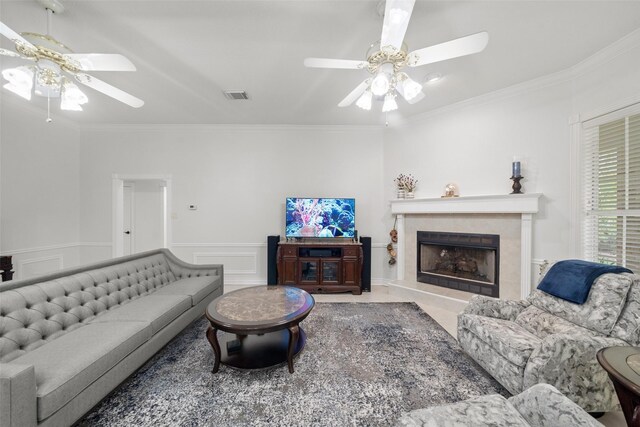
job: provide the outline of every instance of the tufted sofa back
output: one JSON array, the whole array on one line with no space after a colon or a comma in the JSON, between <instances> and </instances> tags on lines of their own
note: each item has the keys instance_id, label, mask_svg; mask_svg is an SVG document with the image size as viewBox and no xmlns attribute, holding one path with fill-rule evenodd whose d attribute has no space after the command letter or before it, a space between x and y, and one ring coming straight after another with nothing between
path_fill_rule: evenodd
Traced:
<instances>
[{"instance_id":1,"label":"tufted sofa back","mask_svg":"<svg viewBox=\"0 0 640 427\"><path fill-rule=\"evenodd\" d=\"M0 362L8 362L66 333L83 326L87 322L114 308L152 292L176 280L176 276L171 269L168 260L162 252L142 257L127 257L126 261L68 275L37 283L30 283L24 286L0 288Z\"/></svg>"}]
</instances>

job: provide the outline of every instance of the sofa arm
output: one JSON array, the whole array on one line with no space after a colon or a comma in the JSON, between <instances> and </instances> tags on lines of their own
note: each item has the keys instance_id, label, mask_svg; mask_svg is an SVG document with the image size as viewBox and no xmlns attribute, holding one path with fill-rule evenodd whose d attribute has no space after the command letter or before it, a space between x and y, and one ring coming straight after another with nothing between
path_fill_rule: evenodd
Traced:
<instances>
[{"instance_id":1,"label":"sofa arm","mask_svg":"<svg viewBox=\"0 0 640 427\"><path fill-rule=\"evenodd\" d=\"M0 427L29 427L37 425L37 410L36 387L35 370L33 366L20 365L16 364L2 363L0 366Z\"/></svg>"},{"instance_id":2,"label":"sofa arm","mask_svg":"<svg viewBox=\"0 0 640 427\"><path fill-rule=\"evenodd\" d=\"M224 268L222 264L194 264L188 263L176 257L173 253L166 249L162 250L167 258L170 267L177 279L182 279L190 277L209 276L219 276L223 281L223 274Z\"/></svg>"},{"instance_id":3,"label":"sofa arm","mask_svg":"<svg viewBox=\"0 0 640 427\"><path fill-rule=\"evenodd\" d=\"M552 385L563 394L588 412L597 412L619 410L619 403L615 392L606 372L598 363L596 357L597 350L611 346L629 346L626 342L619 339L603 336L590 335L577 331L573 335L561 334L555 334L549 335L542 340L541 345L532 352L524 371L523 388L527 388L538 383L547 383Z\"/></svg>"},{"instance_id":4,"label":"sofa arm","mask_svg":"<svg viewBox=\"0 0 640 427\"><path fill-rule=\"evenodd\" d=\"M602 427L601 423L597 422L594 418L573 402L563 395L554 387L548 384L537 384L527 389L521 393L508 399L508 400L523 417L533 427L543 427L547 426L562 427L572 427L576 426L595 427Z\"/></svg>"},{"instance_id":5,"label":"sofa arm","mask_svg":"<svg viewBox=\"0 0 640 427\"><path fill-rule=\"evenodd\" d=\"M472 314L505 320L514 321L518 314L530 304L525 301L504 300L480 295L475 295L470 299L469 303L462 312L464 314Z\"/></svg>"}]
</instances>

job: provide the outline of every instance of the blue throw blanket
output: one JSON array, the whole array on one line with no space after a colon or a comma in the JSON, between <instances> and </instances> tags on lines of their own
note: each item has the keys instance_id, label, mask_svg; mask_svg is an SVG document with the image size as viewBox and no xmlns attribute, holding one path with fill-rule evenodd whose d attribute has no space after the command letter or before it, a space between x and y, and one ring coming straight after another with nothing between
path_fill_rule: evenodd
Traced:
<instances>
[{"instance_id":1,"label":"blue throw blanket","mask_svg":"<svg viewBox=\"0 0 640 427\"><path fill-rule=\"evenodd\" d=\"M622 267L591 262L580 260L564 260L556 263L552 266L538 286L538 289L562 299L578 304L582 304L587 300L591 287L594 282L600 275L608 273L621 273L625 272L632 273L629 269Z\"/></svg>"}]
</instances>

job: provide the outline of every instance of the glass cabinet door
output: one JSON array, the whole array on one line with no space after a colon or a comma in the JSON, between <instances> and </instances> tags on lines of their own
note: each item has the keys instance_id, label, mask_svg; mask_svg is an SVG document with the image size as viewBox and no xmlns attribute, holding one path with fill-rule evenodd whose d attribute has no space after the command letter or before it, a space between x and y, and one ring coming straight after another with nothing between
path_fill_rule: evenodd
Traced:
<instances>
[{"instance_id":1,"label":"glass cabinet door","mask_svg":"<svg viewBox=\"0 0 640 427\"><path fill-rule=\"evenodd\" d=\"M318 283L319 276L318 274L319 260L305 260L300 262L300 283Z\"/></svg>"},{"instance_id":2,"label":"glass cabinet door","mask_svg":"<svg viewBox=\"0 0 640 427\"><path fill-rule=\"evenodd\" d=\"M322 283L333 282L339 282L339 274L340 260L322 260Z\"/></svg>"}]
</instances>

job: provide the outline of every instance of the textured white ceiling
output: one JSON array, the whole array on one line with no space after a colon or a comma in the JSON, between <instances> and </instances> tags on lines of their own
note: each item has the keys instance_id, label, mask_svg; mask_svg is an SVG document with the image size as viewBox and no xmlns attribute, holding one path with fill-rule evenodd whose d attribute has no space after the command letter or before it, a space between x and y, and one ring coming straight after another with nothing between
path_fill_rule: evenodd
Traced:
<instances>
[{"instance_id":1,"label":"textured white ceiling","mask_svg":"<svg viewBox=\"0 0 640 427\"><path fill-rule=\"evenodd\" d=\"M338 108L337 103L368 75L365 70L329 70L304 68L303 61L307 56L364 60L369 45L379 39L382 19L377 13L377 1L360 0L232 1L165 1L141 0L131 1L67 0L65 13L53 17L52 35L76 52L123 53L139 68L135 73L95 72L96 76L145 100L145 107L134 109L87 88L90 100L83 113L52 111L81 123L170 124L330 124L363 125L384 123L384 117L377 103L369 113L356 107ZM405 41L412 50L484 30L490 33L489 45L483 53L408 70L416 81L434 71L446 76L440 83L426 87L427 98L412 107L400 100L398 114L406 117L568 68L640 27L640 1L425 1L417 0ZM46 32L46 13L35 0L0 0L0 20L16 31ZM229 101L221 94L224 89L242 89L248 92L251 101ZM22 61L0 56L0 67L15 66ZM45 109L47 100L37 97L33 102ZM12 44L3 38L0 47L12 48ZM15 96L3 90L2 97Z\"/></svg>"}]
</instances>

